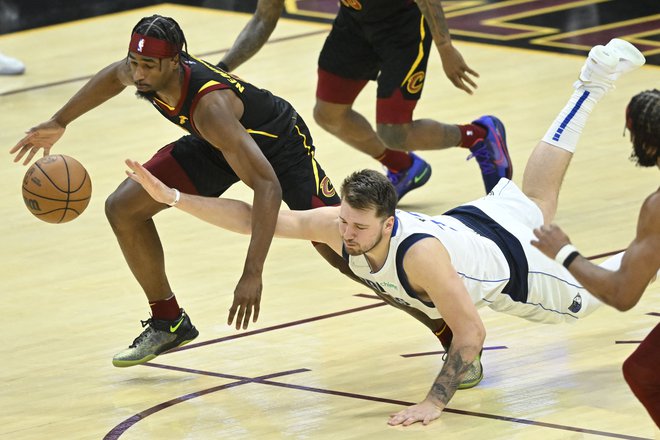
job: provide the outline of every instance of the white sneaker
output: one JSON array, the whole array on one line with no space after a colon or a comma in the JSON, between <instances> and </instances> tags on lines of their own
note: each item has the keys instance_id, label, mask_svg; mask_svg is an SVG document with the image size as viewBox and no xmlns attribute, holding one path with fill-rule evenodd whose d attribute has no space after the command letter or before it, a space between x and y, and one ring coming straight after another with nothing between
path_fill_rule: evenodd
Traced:
<instances>
[{"instance_id":1,"label":"white sneaker","mask_svg":"<svg viewBox=\"0 0 660 440\"><path fill-rule=\"evenodd\" d=\"M631 71L645 64L645 58L639 50L632 44L624 40L615 38L605 45L597 45L590 50L589 55L582 68L578 79L573 86L577 89L581 86L600 88L606 91L614 87L614 82L623 74Z\"/></svg>"},{"instance_id":2,"label":"white sneaker","mask_svg":"<svg viewBox=\"0 0 660 440\"><path fill-rule=\"evenodd\" d=\"M23 63L17 59L4 55L0 52L0 75L19 75L25 72L25 67Z\"/></svg>"}]
</instances>

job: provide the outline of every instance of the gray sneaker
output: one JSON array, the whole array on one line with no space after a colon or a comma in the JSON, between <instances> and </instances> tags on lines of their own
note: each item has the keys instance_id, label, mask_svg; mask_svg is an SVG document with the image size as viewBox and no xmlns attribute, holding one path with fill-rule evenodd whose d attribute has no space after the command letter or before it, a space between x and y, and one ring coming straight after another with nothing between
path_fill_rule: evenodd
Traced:
<instances>
[{"instance_id":1,"label":"gray sneaker","mask_svg":"<svg viewBox=\"0 0 660 440\"><path fill-rule=\"evenodd\" d=\"M142 327L147 327L133 342L128 348L115 355L112 362L115 367L128 367L141 364L150 361L162 353L177 347L184 345L193 340L198 336L199 332L192 324L188 315L181 308L179 317L173 321L155 319L151 318L145 321L141 321Z\"/></svg>"},{"instance_id":2,"label":"gray sneaker","mask_svg":"<svg viewBox=\"0 0 660 440\"><path fill-rule=\"evenodd\" d=\"M482 381L483 377L483 367L480 360L483 350L482 350L475 360L470 365L462 380L457 389L461 390L468 389L472 388L476 386ZM447 350L443 355L441 360L446 361L448 348Z\"/></svg>"},{"instance_id":3,"label":"gray sneaker","mask_svg":"<svg viewBox=\"0 0 660 440\"><path fill-rule=\"evenodd\" d=\"M483 378L483 367L480 360L483 350L481 350L478 356L469 367L458 387L460 390L472 388L479 384ZM442 360L446 362L447 355L453 338L453 334L450 328L441 320L441 328L434 333L441 343L445 351L445 352L442 356Z\"/></svg>"},{"instance_id":4,"label":"gray sneaker","mask_svg":"<svg viewBox=\"0 0 660 440\"><path fill-rule=\"evenodd\" d=\"M483 378L483 369L482 365L480 361L481 352L469 367L462 380L458 387L460 390L472 388L479 384Z\"/></svg>"}]
</instances>

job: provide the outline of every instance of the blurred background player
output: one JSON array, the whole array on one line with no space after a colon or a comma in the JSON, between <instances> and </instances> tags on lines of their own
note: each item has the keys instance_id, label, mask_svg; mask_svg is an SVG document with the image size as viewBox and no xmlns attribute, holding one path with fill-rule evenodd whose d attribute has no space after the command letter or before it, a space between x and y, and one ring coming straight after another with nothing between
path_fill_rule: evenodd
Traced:
<instances>
[{"instance_id":1,"label":"blurred background player","mask_svg":"<svg viewBox=\"0 0 660 440\"><path fill-rule=\"evenodd\" d=\"M408 192L425 184L431 175L431 166L411 150L434 150L457 146L470 149L470 157L475 157L483 175L486 192L490 191L501 177L512 178L511 160L501 147L502 142L480 143L486 136L503 137L504 126L496 117L483 117L465 125L451 125L428 119L413 120L413 111L422 93L432 42L439 52L446 75L455 86L470 94L477 87L471 76L478 77L478 73L468 67L459 51L453 46L440 0L341 0L339 11L319 57L318 78L314 118L319 125L349 145L377 160L386 167L389 180L393 183L400 199ZM284 0L258 0L256 11L218 66L231 72L252 56L263 46L275 27L284 7ZM370 80L377 80L376 132L363 115L352 109L355 99ZM497 150L487 149L488 144Z\"/></svg>"}]
</instances>

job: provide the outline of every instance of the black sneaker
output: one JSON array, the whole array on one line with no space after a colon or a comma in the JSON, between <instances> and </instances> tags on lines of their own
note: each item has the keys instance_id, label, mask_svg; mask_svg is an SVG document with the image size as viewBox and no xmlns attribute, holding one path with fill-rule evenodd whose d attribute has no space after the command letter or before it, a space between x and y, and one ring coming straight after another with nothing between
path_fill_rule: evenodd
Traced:
<instances>
[{"instance_id":1,"label":"black sneaker","mask_svg":"<svg viewBox=\"0 0 660 440\"><path fill-rule=\"evenodd\" d=\"M179 318L170 321L151 318L145 321L141 321L142 327L147 327L133 342L128 348L115 355L112 362L115 367L128 367L141 364L150 361L162 353L177 347L184 345L193 340L198 336L199 332L192 324L188 315L181 308Z\"/></svg>"}]
</instances>

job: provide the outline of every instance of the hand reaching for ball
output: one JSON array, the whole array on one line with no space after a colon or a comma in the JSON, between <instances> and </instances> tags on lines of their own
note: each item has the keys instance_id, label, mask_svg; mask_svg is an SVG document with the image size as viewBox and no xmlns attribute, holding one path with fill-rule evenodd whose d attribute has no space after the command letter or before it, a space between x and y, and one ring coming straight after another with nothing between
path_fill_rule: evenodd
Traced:
<instances>
[{"instance_id":1,"label":"hand reaching for ball","mask_svg":"<svg viewBox=\"0 0 660 440\"><path fill-rule=\"evenodd\" d=\"M127 176L134 181L140 184L147 193L157 202L165 204L170 204L175 200L176 194L175 190L167 186L152 174L138 162L126 158L125 163L131 171L126 171Z\"/></svg>"},{"instance_id":2,"label":"hand reaching for ball","mask_svg":"<svg viewBox=\"0 0 660 440\"><path fill-rule=\"evenodd\" d=\"M49 155L51 147L61 138L65 131L64 127L54 120L51 119L34 127L27 131L26 136L19 141L10 151L10 154L17 154L13 162L18 162L27 154L25 159L23 165L29 164L40 149L43 149L43 156Z\"/></svg>"}]
</instances>

